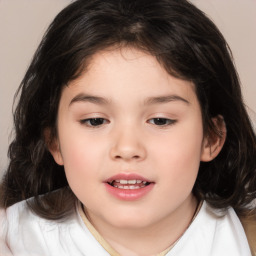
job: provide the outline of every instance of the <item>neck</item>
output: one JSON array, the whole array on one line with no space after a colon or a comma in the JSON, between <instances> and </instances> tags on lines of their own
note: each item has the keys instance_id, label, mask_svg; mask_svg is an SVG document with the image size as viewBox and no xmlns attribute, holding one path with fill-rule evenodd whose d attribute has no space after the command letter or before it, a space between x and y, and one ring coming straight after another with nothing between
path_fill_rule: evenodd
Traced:
<instances>
[{"instance_id":1,"label":"neck","mask_svg":"<svg viewBox=\"0 0 256 256\"><path fill-rule=\"evenodd\" d=\"M131 256L156 255L170 247L180 238L189 226L195 214L198 205L197 200L194 196L190 196L185 204L183 204L168 216L161 220L148 226L141 228L122 228L111 225L92 215L87 213L88 218L95 228L101 235L111 246L116 251L123 256Z\"/></svg>"}]
</instances>

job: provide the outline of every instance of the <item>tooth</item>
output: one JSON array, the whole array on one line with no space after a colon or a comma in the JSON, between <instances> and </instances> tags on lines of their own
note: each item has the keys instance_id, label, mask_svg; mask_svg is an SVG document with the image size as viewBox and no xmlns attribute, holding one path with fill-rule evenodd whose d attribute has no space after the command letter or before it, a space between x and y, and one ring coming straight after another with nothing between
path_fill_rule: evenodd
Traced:
<instances>
[{"instance_id":1,"label":"tooth","mask_svg":"<svg viewBox=\"0 0 256 256\"><path fill-rule=\"evenodd\" d=\"M118 188L123 189L125 187L123 186L118 186Z\"/></svg>"},{"instance_id":2,"label":"tooth","mask_svg":"<svg viewBox=\"0 0 256 256\"><path fill-rule=\"evenodd\" d=\"M115 182L119 183L121 181L119 180L115 180Z\"/></svg>"},{"instance_id":3,"label":"tooth","mask_svg":"<svg viewBox=\"0 0 256 256\"><path fill-rule=\"evenodd\" d=\"M146 184L148 182L144 181L143 180L143 184Z\"/></svg>"},{"instance_id":4,"label":"tooth","mask_svg":"<svg viewBox=\"0 0 256 256\"><path fill-rule=\"evenodd\" d=\"M142 181L140 180L136 180L136 183L142 183Z\"/></svg>"},{"instance_id":5,"label":"tooth","mask_svg":"<svg viewBox=\"0 0 256 256\"><path fill-rule=\"evenodd\" d=\"M128 180L128 184L136 184L136 180Z\"/></svg>"},{"instance_id":6,"label":"tooth","mask_svg":"<svg viewBox=\"0 0 256 256\"><path fill-rule=\"evenodd\" d=\"M120 180L120 184L128 184L128 181L126 180Z\"/></svg>"},{"instance_id":7,"label":"tooth","mask_svg":"<svg viewBox=\"0 0 256 256\"><path fill-rule=\"evenodd\" d=\"M130 189L139 189L141 187L139 186L130 186Z\"/></svg>"},{"instance_id":8,"label":"tooth","mask_svg":"<svg viewBox=\"0 0 256 256\"><path fill-rule=\"evenodd\" d=\"M129 189L131 187L129 186L123 186L124 189Z\"/></svg>"}]
</instances>

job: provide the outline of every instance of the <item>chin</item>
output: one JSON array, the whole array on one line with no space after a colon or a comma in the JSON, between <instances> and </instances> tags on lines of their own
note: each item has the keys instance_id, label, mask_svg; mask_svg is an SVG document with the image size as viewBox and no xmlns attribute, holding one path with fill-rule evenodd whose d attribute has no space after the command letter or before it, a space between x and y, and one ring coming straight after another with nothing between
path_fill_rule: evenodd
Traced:
<instances>
[{"instance_id":1,"label":"chin","mask_svg":"<svg viewBox=\"0 0 256 256\"><path fill-rule=\"evenodd\" d=\"M148 226L154 222L152 217L148 216L145 216L145 212L140 214L134 212L130 214L128 213L116 213L116 211L114 215L113 213L108 220L109 223L117 228L128 229L137 229L144 228Z\"/></svg>"}]
</instances>

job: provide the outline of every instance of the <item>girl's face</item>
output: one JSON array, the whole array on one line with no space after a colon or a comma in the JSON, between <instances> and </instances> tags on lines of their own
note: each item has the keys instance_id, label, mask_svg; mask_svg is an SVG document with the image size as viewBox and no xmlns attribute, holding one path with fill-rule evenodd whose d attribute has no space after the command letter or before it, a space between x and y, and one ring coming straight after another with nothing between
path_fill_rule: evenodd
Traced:
<instances>
[{"instance_id":1,"label":"girl's face","mask_svg":"<svg viewBox=\"0 0 256 256\"><path fill-rule=\"evenodd\" d=\"M197 176L200 162L204 157L205 151L201 111L193 84L173 77L166 72L154 57L138 50L125 48L121 50L112 50L100 52L94 55L87 70L76 80L63 89L58 111L58 139L56 147L52 147L51 151L57 163L64 166L68 182L74 193L84 205L90 218L95 226L101 226L120 228L143 228L166 223L171 221L175 223L186 222L190 220L196 205L196 201L191 192Z\"/></svg>"}]
</instances>

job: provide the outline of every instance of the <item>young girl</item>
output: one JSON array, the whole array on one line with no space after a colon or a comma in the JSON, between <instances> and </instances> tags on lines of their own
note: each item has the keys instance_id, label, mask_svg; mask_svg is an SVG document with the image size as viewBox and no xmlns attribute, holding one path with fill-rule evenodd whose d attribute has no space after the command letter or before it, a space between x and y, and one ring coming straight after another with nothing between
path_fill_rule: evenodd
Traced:
<instances>
[{"instance_id":1,"label":"young girl","mask_svg":"<svg viewBox=\"0 0 256 256\"><path fill-rule=\"evenodd\" d=\"M2 207L0 219L1 256L118 255L130 256L139 255L187 255L250 256L251 251L246 234L238 216L244 216L247 220L255 218L255 208L251 201L256 198L256 138L242 100L239 82L227 44L218 29L201 11L185 0L78 0L67 7L57 16L47 31L19 88L20 98L14 115L15 137L9 148L10 163L2 184ZM253 234L253 225L248 225L249 233Z\"/></svg>"}]
</instances>

